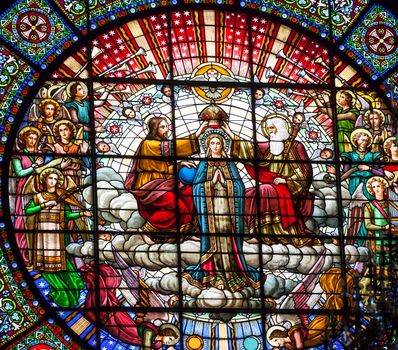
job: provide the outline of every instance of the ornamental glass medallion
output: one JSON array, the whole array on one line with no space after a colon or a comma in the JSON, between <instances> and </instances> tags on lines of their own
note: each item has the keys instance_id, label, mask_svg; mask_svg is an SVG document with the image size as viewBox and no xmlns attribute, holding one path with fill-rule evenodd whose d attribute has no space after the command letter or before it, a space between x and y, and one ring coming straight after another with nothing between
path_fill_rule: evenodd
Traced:
<instances>
[{"instance_id":1,"label":"ornamental glass medallion","mask_svg":"<svg viewBox=\"0 0 398 350\"><path fill-rule=\"evenodd\" d=\"M156 12L106 30L64 60L40 87L17 127L16 138L10 157L8 189L15 243L36 291L85 348L153 349L271 349L280 345L293 350L301 342L308 348L322 349L329 341L337 346L366 326L380 296L377 291L396 264L397 165L398 150L391 113L381 95L370 89L360 73L340 56L331 54L326 44L288 26L258 15L214 10ZM377 33L369 32L368 39L371 52L384 49L370 43ZM37 36L47 18L37 17ZM383 36L394 36L387 27Z\"/></svg>"}]
</instances>

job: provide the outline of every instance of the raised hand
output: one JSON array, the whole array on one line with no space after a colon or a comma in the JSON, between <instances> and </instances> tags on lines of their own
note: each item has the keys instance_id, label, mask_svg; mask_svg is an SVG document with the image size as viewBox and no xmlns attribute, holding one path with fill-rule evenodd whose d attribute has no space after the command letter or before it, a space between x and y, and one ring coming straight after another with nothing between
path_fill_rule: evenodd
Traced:
<instances>
[{"instance_id":1,"label":"raised hand","mask_svg":"<svg viewBox=\"0 0 398 350\"><path fill-rule=\"evenodd\" d=\"M234 139L234 135L235 136L227 123L224 121L221 127L223 131L227 134L229 138Z\"/></svg>"},{"instance_id":2,"label":"raised hand","mask_svg":"<svg viewBox=\"0 0 398 350\"><path fill-rule=\"evenodd\" d=\"M72 164L72 160L69 158L63 158L61 164L61 169L65 169L66 168L70 165Z\"/></svg>"},{"instance_id":3,"label":"raised hand","mask_svg":"<svg viewBox=\"0 0 398 350\"><path fill-rule=\"evenodd\" d=\"M200 135L205 131L208 126L208 121L205 121L201 123L198 129L195 134L195 135L198 139Z\"/></svg>"}]
</instances>

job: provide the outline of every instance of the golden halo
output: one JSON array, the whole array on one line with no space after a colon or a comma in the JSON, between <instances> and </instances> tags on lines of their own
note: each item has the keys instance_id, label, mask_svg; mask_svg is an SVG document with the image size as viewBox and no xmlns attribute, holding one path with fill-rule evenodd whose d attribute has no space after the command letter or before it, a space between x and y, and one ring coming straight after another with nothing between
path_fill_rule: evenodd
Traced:
<instances>
[{"instance_id":1,"label":"golden halo","mask_svg":"<svg viewBox=\"0 0 398 350\"><path fill-rule=\"evenodd\" d=\"M387 180L379 176L374 176L370 178L369 178L366 183L366 188L371 195L373 191L371 185L373 182L378 181L382 182L384 185L386 190L389 186L389 184Z\"/></svg>"},{"instance_id":2,"label":"golden halo","mask_svg":"<svg viewBox=\"0 0 398 350\"><path fill-rule=\"evenodd\" d=\"M276 344L275 339L270 340L270 334L271 336L272 332L276 330L287 331L283 326L279 325L273 325L275 326L271 326L267 331L266 336L267 340L270 345L276 347L280 345Z\"/></svg>"},{"instance_id":3,"label":"golden halo","mask_svg":"<svg viewBox=\"0 0 398 350\"><path fill-rule=\"evenodd\" d=\"M61 108L59 103L55 100L51 98L47 98L40 101L38 108L41 115L44 115L44 110L42 109L46 106L44 105L50 104L54 105L55 109L54 114L54 118L56 118L60 115L61 111Z\"/></svg>"},{"instance_id":4,"label":"golden halo","mask_svg":"<svg viewBox=\"0 0 398 350\"><path fill-rule=\"evenodd\" d=\"M38 128L31 126L26 126L19 131L18 135L18 139L22 144L21 136L25 134L30 131L36 133L38 135L38 139L40 139L41 133L41 132Z\"/></svg>"},{"instance_id":5,"label":"golden halo","mask_svg":"<svg viewBox=\"0 0 398 350\"><path fill-rule=\"evenodd\" d=\"M47 87L47 94L48 98L53 98L54 93L58 91L62 86L58 85L53 85L49 87Z\"/></svg>"},{"instance_id":6,"label":"golden halo","mask_svg":"<svg viewBox=\"0 0 398 350\"><path fill-rule=\"evenodd\" d=\"M44 184L46 178L50 173L54 173L58 175L58 187L62 187L64 180L64 176L58 169L54 168L47 168L40 173L39 182L42 184Z\"/></svg>"},{"instance_id":7,"label":"golden halo","mask_svg":"<svg viewBox=\"0 0 398 350\"><path fill-rule=\"evenodd\" d=\"M72 98L71 89L71 87L75 84L80 85L83 89L85 95L84 98L87 97L88 93L88 89L86 84L80 81L73 81L67 84L69 85L66 86L66 90L65 90L68 97L68 98Z\"/></svg>"},{"instance_id":8,"label":"golden halo","mask_svg":"<svg viewBox=\"0 0 398 350\"><path fill-rule=\"evenodd\" d=\"M369 119L368 119L370 114L377 113L381 115L382 117L382 124L385 124L387 120L386 115L379 109L372 109L367 111L366 111L364 115L364 120L367 125L369 125Z\"/></svg>"},{"instance_id":9,"label":"golden halo","mask_svg":"<svg viewBox=\"0 0 398 350\"><path fill-rule=\"evenodd\" d=\"M383 142L383 149L385 154L389 157L390 157L389 151L388 153L387 151L387 144L396 142L397 141L397 137L396 136L392 136L388 138Z\"/></svg>"},{"instance_id":10,"label":"golden halo","mask_svg":"<svg viewBox=\"0 0 398 350\"><path fill-rule=\"evenodd\" d=\"M166 345L176 345L179 341L180 337L181 337L179 328L173 324L169 323L164 323L159 327L159 331L163 330L164 329L172 329L178 336L173 341Z\"/></svg>"},{"instance_id":11,"label":"golden halo","mask_svg":"<svg viewBox=\"0 0 398 350\"><path fill-rule=\"evenodd\" d=\"M144 130L149 130L148 125L149 120L153 118L154 117L158 117L165 118L167 121L169 125L169 126L173 124L172 123L171 118L163 114L159 113L153 113L144 118Z\"/></svg>"},{"instance_id":12,"label":"golden halo","mask_svg":"<svg viewBox=\"0 0 398 350\"><path fill-rule=\"evenodd\" d=\"M373 142L373 138L370 132L366 129L362 128L357 128L359 129L356 129L351 133L350 138L351 143L356 147L357 147L354 142L354 140L357 134L361 133L366 134L369 138L369 144L368 146L372 144Z\"/></svg>"},{"instance_id":13,"label":"golden halo","mask_svg":"<svg viewBox=\"0 0 398 350\"><path fill-rule=\"evenodd\" d=\"M76 135L76 131L77 133L76 127L70 120L66 119L61 119L55 123L53 127L54 135L57 137L59 137L59 126L63 124L67 125L69 128L72 134L71 138L74 138Z\"/></svg>"},{"instance_id":14,"label":"golden halo","mask_svg":"<svg viewBox=\"0 0 398 350\"><path fill-rule=\"evenodd\" d=\"M234 74L230 69L223 65L217 62L206 62L199 65L195 68L191 74L192 79L206 74L209 70L214 69L223 76L229 78L234 79ZM221 103L226 101L232 96L234 92L234 88L230 87L221 87L219 92L221 96L217 98L213 99L206 95L206 88L199 86L193 86L192 90L195 96L197 97L202 101L206 102L213 101L217 103ZM205 86L206 79L202 81L204 82L203 86ZM223 83L220 81L220 85Z\"/></svg>"},{"instance_id":15,"label":"golden halo","mask_svg":"<svg viewBox=\"0 0 398 350\"><path fill-rule=\"evenodd\" d=\"M355 95L352 91L348 90L346 90L342 89L344 90L339 90L336 94L336 101L338 101L340 97L341 93L346 92L350 94L352 98L351 106L354 107L356 107L357 99Z\"/></svg>"},{"instance_id":16,"label":"golden halo","mask_svg":"<svg viewBox=\"0 0 398 350\"><path fill-rule=\"evenodd\" d=\"M264 136L268 139L269 139L269 134L267 130L266 129L266 122L270 119L279 119L284 121L287 127L289 135L291 134L292 125L288 117L281 114L276 113L272 113L264 117L261 123L261 128Z\"/></svg>"}]
</instances>

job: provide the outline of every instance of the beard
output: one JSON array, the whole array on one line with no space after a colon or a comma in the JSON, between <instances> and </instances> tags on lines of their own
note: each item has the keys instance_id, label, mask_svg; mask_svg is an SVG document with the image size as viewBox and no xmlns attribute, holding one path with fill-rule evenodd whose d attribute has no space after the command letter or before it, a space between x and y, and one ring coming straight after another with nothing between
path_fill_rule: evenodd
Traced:
<instances>
[{"instance_id":1,"label":"beard","mask_svg":"<svg viewBox=\"0 0 398 350\"><path fill-rule=\"evenodd\" d=\"M275 156L277 156L283 153L284 149L284 142L283 135L282 135L278 132L275 134L270 134L270 153Z\"/></svg>"}]
</instances>

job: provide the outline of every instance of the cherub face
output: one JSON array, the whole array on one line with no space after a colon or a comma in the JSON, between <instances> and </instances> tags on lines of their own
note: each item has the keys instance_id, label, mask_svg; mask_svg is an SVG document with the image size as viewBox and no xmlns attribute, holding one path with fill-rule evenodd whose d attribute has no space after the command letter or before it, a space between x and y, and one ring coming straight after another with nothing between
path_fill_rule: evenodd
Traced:
<instances>
[{"instance_id":1,"label":"cherub face","mask_svg":"<svg viewBox=\"0 0 398 350\"><path fill-rule=\"evenodd\" d=\"M258 89L259 90L255 90L254 94L254 98L257 100L259 100L263 98L264 96L264 95L263 91L262 91Z\"/></svg>"},{"instance_id":2,"label":"cherub face","mask_svg":"<svg viewBox=\"0 0 398 350\"><path fill-rule=\"evenodd\" d=\"M105 153L110 151L110 146L105 142L102 141L97 144L97 150L102 153Z\"/></svg>"},{"instance_id":3,"label":"cherub face","mask_svg":"<svg viewBox=\"0 0 398 350\"><path fill-rule=\"evenodd\" d=\"M332 151L329 149L323 149L320 154L320 156L321 158L326 160L327 159L331 159L332 157Z\"/></svg>"},{"instance_id":4,"label":"cherub face","mask_svg":"<svg viewBox=\"0 0 398 350\"><path fill-rule=\"evenodd\" d=\"M163 94L168 97L171 97L172 93L172 89L168 86L167 86L163 88Z\"/></svg>"},{"instance_id":5,"label":"cherub face","mask_svg":"<svg viewBox=\"0 0 398 350\"><path fill-rule=\"evenodd\" d=\"M131 108L126 108L123 113L126 118L130 119L134 119L136 116L136 115L135 111Z\"/></svg>"}]
</instances>

